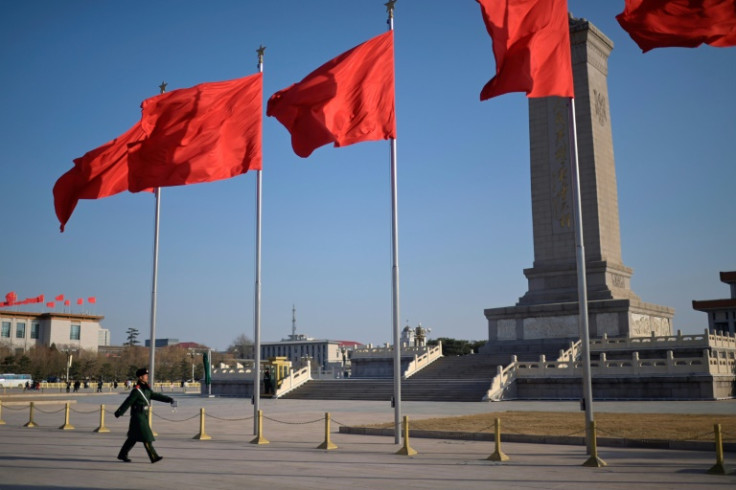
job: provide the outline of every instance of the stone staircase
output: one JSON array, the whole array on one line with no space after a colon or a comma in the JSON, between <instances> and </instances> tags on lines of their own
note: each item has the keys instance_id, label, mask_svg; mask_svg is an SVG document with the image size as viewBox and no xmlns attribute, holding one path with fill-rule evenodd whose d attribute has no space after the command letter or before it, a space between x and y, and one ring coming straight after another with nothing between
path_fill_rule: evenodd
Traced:
<instances>
[{"instance_id":1,"label":"stone staircase","mask_svg":"<svg viewBox=\"0 0 736 490\"><path fill-rule=\"evenodd\" d=\"M474 355L447 357L440 358L408 379L402 380L401 388L403 401L464 401L471 402L482 401L499 364L509 364L510 356L506 354L498 355ZM351 378L353 379L312 380L301 387L287 394L282 398L301 399L344 400L381 400L390 401L394 393L393 379L384 378Z\"/></svg>"}]
</instances>

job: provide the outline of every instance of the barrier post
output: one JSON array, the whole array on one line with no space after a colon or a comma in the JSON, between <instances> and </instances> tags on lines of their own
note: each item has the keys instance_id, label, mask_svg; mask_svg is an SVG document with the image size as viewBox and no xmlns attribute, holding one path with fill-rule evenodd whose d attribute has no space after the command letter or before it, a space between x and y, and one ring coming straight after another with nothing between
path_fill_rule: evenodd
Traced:
<instances>
[{"instance_id":1,"label":"barrier post","mask_svg":"<svg viewBox=\"0 0 736 490\"><path fill-rule=\"evenodd\" d=\"M30 416L29 421L23 426L30 428L37 427L33 419L34 409L34 402L30 402Z\"/></svg>"},{"instance_id":2,"label":"barrier post","mask_svg":"<svg viewBox=\"0 0 736 490\"><path fill-rule=\"evenodd\" d=\"M205 431L205 409L201 407L200 412L200 432L192 438L194 439L203 440L210 440L211 436L207 435Z\"/></svg>"},{"instance_id":3,"label":"barrier post","mask_svg":"<svg viewBox=\"0 0 736 490\"><path fill-rule=\"evenodd\" d=\"M504 461L509 461L510 459L501 449L500 418L495 418L495 451L486 460L503 462Z\"/></svg>"},{"instance_id":4,"label":"barrier post","mask_svg":"<svg viewBox=\"0 0 736 490\"><path fill-rule=\"evenodd\" d=\"M338 446L334 444L330 441L330 416L329 412L325 412L325 438L324 442L317 446L317 449L322 449L329 450L338 448Z\"/></svg>"},{"instance_id":5,"label":"barrier post","mask_svg":"<svg viewBox=\"0 0 736 490\"><path fill-rule=\"evenodd\" d=\"M409 431L408 416L405 415L403 418L403 430L404 446L394 454L411 456L417 454L417 451L410 447L409 440Z\"/></svg>"},{"instance_id":6,"label":"barrier post","mask_svg":"<svg viewBox=\"0 0 736 490\"><path fill-rule=\"evenodd\" d=\"M105 405L101 403L100 408L100 424L98 428L94 429L93 433L94 432L101 433L106 433L111 431L105 426L104 421Z\"/></svg>"},{"instance_id":7,"label":"barrier post","mask_svg":"<svg viewBox=\"0 0 736 490\"><path fill-rule=\"evenodd\" d=\"M263 429L262 410L258 410L257 415L257 420L258 432L256 437L250 442L253 444L257 444L261 445L265 444L269 444L269 441L263 437Z\"/></svg>"},{"instance_id":8,"label":"barrier post","mask_svg":"<svg viewBox=\"0 0 736 490\"><path fill-rule=\"evenodd\" d=\"M69 423L70 415L70 404L68 401L65 405L65 421L63 425L58 428L61 430L73 430L74 426Z\"/></svg>"},{"instance_id":9,"label":"barrier post","mask_svg":"<svg viewBox=\"0 0 736 490\"><path fill-rule=\"evenodd\" d=\"M583 464L583 466L592 467L603 467L608 465L603 460L598 457L597 448L597 443L596 426L595 421L590 421L590 441L589 445L590 453L590 457Z\"/></svg>"},{"instance_id":10,"label":"barrier post","mask_svg":"<svg viewBox=\"0 0 736 490\"><path fill-rule=\"evenodd\" d=\"M6 423L2 418L2 404L0 401L0 425L5 425Z\"/></svg>"},{"instance_id":11,"label":"barrier post","mask_svg":"<svg viewBox=\"0 0 736 490\"><path fill-rule=\"evenodd\" d=\"M713 474L727 474L727 472L724 463L724 459L722 439L721 424L714 424L715 441L716 457L716 461L715 465L710 468L706 473Z\"/></svg>"}]
</instances>

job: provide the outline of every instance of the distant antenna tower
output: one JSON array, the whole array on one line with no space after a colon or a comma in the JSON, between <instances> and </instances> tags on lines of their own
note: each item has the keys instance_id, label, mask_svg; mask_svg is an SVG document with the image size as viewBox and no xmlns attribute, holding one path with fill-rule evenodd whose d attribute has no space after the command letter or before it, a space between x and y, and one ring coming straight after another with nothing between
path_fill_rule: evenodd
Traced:
<instances>
[{"instance_id":1,"label":"distant antenna tower","mask_svg":"<svg viewBox=\"0 0 736 490\"><path fill-rule=\"evenodd\" d=\"M294 304L292 307L292 339L296 339L296 318L295 314L296 310Z\"/></svg>"}]
</instances>

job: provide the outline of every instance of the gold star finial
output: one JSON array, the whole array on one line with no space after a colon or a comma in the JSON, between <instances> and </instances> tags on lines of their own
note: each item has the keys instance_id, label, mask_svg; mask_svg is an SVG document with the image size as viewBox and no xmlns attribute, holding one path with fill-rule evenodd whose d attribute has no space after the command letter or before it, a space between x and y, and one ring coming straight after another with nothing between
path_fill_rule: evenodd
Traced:
<instances>
[{"instance_id":1,"label":"gold star finial","mask_svg":"<svg viewBox=\"0 0 736 490\"><path fill-rule=\"evenodd\" d=\"M397 0L389 0L385 5L387 9L387 13L389 14L389 18L393 18L393 12L395 7L394 7Z\"/></svg>"},{"instance_id":2,"label":"gold star finial","mask_svg":"<svg viewBox=\"0 0 736 490\"><path fill-rule=\"evenodd\" d=\"M166 91L167 83L164 81L163 80L160 86L159 85L160 91L161 95L162 94Z\"/></svg>"},{"instance_id":3,"label":"gold star finial","mask_svg":"<svg viewBox=\"0 0 736 490\"><path fill-rule=\"evenodd\" d=\"M263 63L263 59L266 48L265 46L261 45L260 46L257 50L256 49L258 56L258 63L261 64Z\"/></svg>"}]
</instances>

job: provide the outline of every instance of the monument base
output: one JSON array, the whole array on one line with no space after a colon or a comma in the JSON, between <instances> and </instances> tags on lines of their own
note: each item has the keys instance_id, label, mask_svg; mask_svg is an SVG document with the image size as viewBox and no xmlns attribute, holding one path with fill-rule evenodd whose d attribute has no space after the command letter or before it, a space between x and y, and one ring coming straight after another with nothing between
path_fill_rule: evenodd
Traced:
<instances>
[{"instance_id":1,"label":"monument base","mask_svg":"<svg viewBox=\"0 0 736 490\"><path fill-rule=\"evenodd\" d=\"M578 324L579 310L577 302L514 306L487 309L483 312L488 320L488 339L490 345L506 342L531 341L550 339L569 340L574 341L581 337ZM673 334L672 321L675 312L672 308L646 303L633 299L611 299L588 301L589 323L590 338L607 337L642 337L654 335L660 336Z\"/></svg>"}]
</instances>

